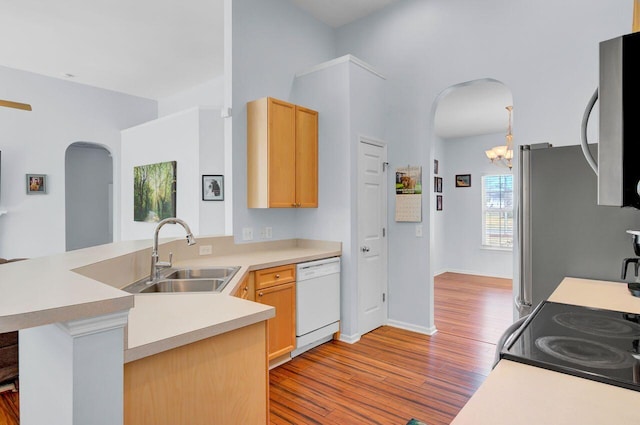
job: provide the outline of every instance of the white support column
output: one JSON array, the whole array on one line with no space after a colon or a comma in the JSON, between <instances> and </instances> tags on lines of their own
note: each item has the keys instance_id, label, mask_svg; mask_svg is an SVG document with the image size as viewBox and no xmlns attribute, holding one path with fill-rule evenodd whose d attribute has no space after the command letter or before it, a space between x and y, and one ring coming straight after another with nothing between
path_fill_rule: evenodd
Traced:
<instances>
[{"instance_id":1,"label":"white support column","mask_svg":"<svg viewBox=\"0 0 640 425\"><path fill-rule=\"evenodd\" d=\"M124 332L129 310L102 316L20 330L19 335L20 411L21 425L85 425L121 425L123 421L123 394Z\"/></svg>"}]
</instances>

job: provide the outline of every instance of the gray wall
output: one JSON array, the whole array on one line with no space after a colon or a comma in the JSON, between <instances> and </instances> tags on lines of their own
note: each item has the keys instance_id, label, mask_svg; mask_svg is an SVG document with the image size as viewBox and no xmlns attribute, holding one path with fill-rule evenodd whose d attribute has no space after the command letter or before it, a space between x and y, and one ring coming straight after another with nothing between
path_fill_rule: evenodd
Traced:
<instances>
[{"instance_id":1,"label":"gray wall","mask_svg":"<svg viewBox=\"0 0 640 425\"><path fill-rule=\"evenodd\" d=\"M504 0L471 1L421 0L403 0L366 18L337 30L337 55L351 53L374 66L387 76L386 139L396 142L389 147L390 163L420 163L424 170L432 170L434 136L432 123L434 103L441 91L452 85L481 78L493 78L503 82L513 93L515 111L514 134L517 145L544 140L557 145L578 144L582 111L598 83L598 42L631 31L632 2L616 3L591 0L516 2ZM429 233L422 239L416 238L412 224L390 222L390 292L397 295L390 298L390 318L401 321L420 324L432 321L432 273ZM431 209L435 197L423 197L424 211ZM392 197L389 203L391 211L395 205Z\"/></svg>"},{"instance_id":2,"label":"gray wall","mask_svg":"<svg viewBox=\"0 0 640 425\"><path fill-rule=\"evenodd\" d=\"M65 161L65 195L66 251L113 242L113 163L110 153L102 147L73 144L67 149Z\"/></svg>"},{"instance_id":3,"label":"gray wall","mask_svg":"<svg viewBox=\"0 0 640 425\"><path fill-rule=\"evenodd\" d=\"M232 42L233 150L233 231L237 241L241 243L242 227L253 227L254 240L259 238L261 228L271 226L274 239L297 238L298 230L295 224L295 210L259 210L247 208L246 169L246 102L266 96L278 98L286 101L290 99L295 74L334 57L334 36L331 28L319 22L285 0L233 0Z\"/></svg>"},{"instance_id":4,"label":"gray wall","mask_svg":"<svg viewBox=\"0 0 640 425\"><path fill-rule=\"evenodd\" d=\"M2 196L0 209L7 210L7 214L0 217L0 257L10 258L43 256L65 251L65 153L68 146L77 141L89 141L106 147L112 152L114 160L115 191L118 192L119 180L120 130L157 118L157 102L150 100L20 71L0 66L0 91L13 100L30 103L33 108L32 113L3 107L0 113L0 149L2 153ZM26 195L25 177L27 173L47 174L49 186L48 193L43 195ZM117 235L119 224L116 219L114 230ZM116 211L118 195L114 194Z\"/></svg>"}]
</instances>

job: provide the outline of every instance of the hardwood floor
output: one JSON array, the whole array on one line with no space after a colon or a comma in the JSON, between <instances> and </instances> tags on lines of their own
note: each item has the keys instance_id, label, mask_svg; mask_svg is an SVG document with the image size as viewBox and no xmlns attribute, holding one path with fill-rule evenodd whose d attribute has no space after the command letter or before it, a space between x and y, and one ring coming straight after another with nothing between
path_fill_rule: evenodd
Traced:
<instances>
[{"instance_id":1,"label":"hardwood floor","mask_svg":"<svg viewBox=\"0 0 640 425\"><path fill-rule=\"evenodd\" d=\"M448 424L485 379L491 369L496 341L502 332L511 322L511 280L498 279L451 273L446 273L435 278L435 320L438 331L434 336L428 336L386 326L364 335L358 343L350 344L333 341L309 351L270 372L270 418L272 424L385 424L402 425L414 418L432 425ZM19 425L18 393L5 392L0 395L0 425Z\"/></svg>"},{"instance_id":2,"label":"hardwood floor","mask_svg":"<svg viewBox=\"0 0 640 425\"><path fill-rule=\"evenodd\" d=\"M272 424L382 424L405 425L412 417L432 425L449 424L490 372L496 343L503 330L510 324L512 315L511 280L447 273L435 278L435 320L438 331L434 336L428 336L386 326L365 334L356 345L333 341L311 350L270 372L270 418Z\"/></svg>"},{"instance_id":3,"label":"hardwood floor","mask_svg":"<svg viewBox=\"0 0 640 425\"><path fill-rule=\"evenodd\" d=\"M8 391L0 393L0 424L5 425L19 425L19 393L17 392Z\"/></svg>"}]
</instances>

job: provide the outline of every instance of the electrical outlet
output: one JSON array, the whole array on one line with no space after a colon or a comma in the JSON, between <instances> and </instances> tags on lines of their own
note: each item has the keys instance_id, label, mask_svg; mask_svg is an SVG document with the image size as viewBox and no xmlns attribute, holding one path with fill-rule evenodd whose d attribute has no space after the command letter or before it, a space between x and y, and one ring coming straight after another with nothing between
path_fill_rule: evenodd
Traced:
<instances>
[{"instance_id":1,"label":"electrical outlet","mask_svg":"<svg viewBox=\"0 0 640 425\"><path fill-rule=\"evenodd\" d=\"M422 237L423 235L423 226L420 224L419 224L415 226L415 233L416 237Z\"/></svg>"},{"instance_id":2,"label":"electrical outlet","mask_svg":"<svg viewBox=\"0 0 640 425\"><path fill-rule=\"evenodd\" d=\"M270 239L272 238L272 227L265 227L265 238Z\"/></svg>"},{"instance_id":3,"label":"electrical outlet","mask_svg":"<svg viewBox=\"0 0 640 425\"><path fill-rule=\"evenodd\" d=\"M246 241L253 240L253 229L249 227L245 227L244 229L243 227L243 240Z\"/></svg>"},{"instance_id":4,"label":"electrical outlet","mask_svg":"<svg viewBox=\"0 0 640 425\"><path fill-rule=\"evenodd\" d=\"M212 254L212 245L203 245L199 246L199 255L208 255Z\"/></svg>"}]
</instances>

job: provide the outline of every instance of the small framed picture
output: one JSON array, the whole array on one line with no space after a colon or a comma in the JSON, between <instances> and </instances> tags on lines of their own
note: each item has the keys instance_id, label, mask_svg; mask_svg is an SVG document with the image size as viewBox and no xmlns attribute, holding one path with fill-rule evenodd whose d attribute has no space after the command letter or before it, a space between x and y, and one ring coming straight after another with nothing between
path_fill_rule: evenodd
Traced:
<instances>
[{"instance_id":1,"label":"small framed picture","mask_svg":"<svg viewBox=\"0 0 640 425\"><path fill-rule=\"evenodd\" d=\"M434 159L434 174L438 174L439 170L439 161L436 159Z\"/></svg>"},{"instance_id":2,"label":"small framed picture","mask_svg":"<svg viewBox=\"0 0 640 425\"><path fill-rule=\"evenodd\" d=\"M460 175L456 175L455 184L456 187L471 187L471 175L469 174L462 174Z\"/></svg>"},{"instance_id":3,"label":"small framed picture","mask_svg":"<svg viewBox=\"0 0 640 425\"><path fill-rule=\"evenodd\" d=\"M434 177L434 191L438 193L442 193L442 191L443 179L440 177Z\"/></svg>"},{"instance_id":4,"label":"small framed picture","mask_svg":"<svg viewBox=\"0 0 640 425\"><path fill-rule=\"evenodd\" d=\"M202 201L224 201L224 179L223 175L202 175Z\"/></svg>"},{"instance_id":5,"label":"small framed picture","mask_svg":"<svg viewBox=\"0 0 640 425\"><path fill-rule=\"evenodd\" d=\"M436 198L436 210L438 211L442 211L443 207L443 196L441 195L437 195Z\"/></svg>"},{"instance_id":6,"label":"small framed picture","mask_svg":"<svg viewBox=\"0 0 640 425\"><path fill-rule=\"evenodd\" d=\"M26 174L26 190L27 194L46 194L48 189L47 176L43 174Z\"/></svg>"}]
</instances>

